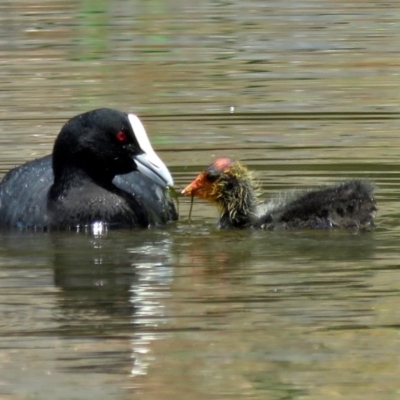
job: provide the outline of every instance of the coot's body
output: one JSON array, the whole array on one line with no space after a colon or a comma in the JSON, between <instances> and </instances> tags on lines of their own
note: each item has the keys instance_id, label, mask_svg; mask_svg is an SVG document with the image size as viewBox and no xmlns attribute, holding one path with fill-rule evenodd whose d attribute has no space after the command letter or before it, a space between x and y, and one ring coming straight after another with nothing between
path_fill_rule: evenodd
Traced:
<instances>
[{"instance_id":1,"label":"coot's body","mask_svg":"<svg viewBox=\"0 0 400 400\"><path fill-rule=\"evenodd\" d=\"M48 155L42 158L28 162L8 172L0 183L0 227L36 228L41 229L49 226L50 222L49 215L47 211L47 196L43 195L48 192L54 180L53 173L51 166L52 156ZM116 187L128 193L134 193L140 206L137 210L143 210L144 215L141 219L143 226L152 225L163 225L170 221L178 220L178 216L173 201L165 190L139 171L135 171L124 175L118 175L112 180ZM15 197L14 186L18 186L19 195Z\"/></svg>"},{"instance_id":2,"label":"coot's body","mask_svg":"<svg viewBox=\"0 0 400 400\"><path fill-rule=\"evenodd\" d=\"M74 118L65 125L56 141L52 155L31 161L8 172L0 183L0 227L10 227L44 229L68 229L100 222L112 227L146 227L150 225L161 225L177 219L176 209L165 188L173 182L166 167L153 151L141 123L136 117L108 109L99 109ZM156 167L161 169L154 180L153 171ZM152 162L143 166L149 154ZM54 178L54 167L59 180Z\"/></svg>"}]
</instances>

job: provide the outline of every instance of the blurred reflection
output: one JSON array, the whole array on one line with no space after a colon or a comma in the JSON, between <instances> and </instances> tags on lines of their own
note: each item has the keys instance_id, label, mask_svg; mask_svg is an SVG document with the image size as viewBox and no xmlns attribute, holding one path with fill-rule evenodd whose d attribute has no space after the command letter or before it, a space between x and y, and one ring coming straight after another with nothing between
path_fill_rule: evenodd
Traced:
<instances>
[{"instance_id":1,"label":"blurred reflection","mask_svg":"<svg viewBox=\"0 0 400 400\"><path fill-rule=\"evenodd\" d=\"M334 260L338 262L343 261L355 261L360 259L360 253L365 257L373 257L376 249L375 231L327 230L272 231L243 230L219 231L213 225L204 227L198 224L190 226L191 234L191 240L184 241L174 240L174 254L176 258L176 265L183 265L193 268L202 268L204 273L215 274L222 272L229 272L254 265L263 265L266 270L266 265L280 261L290 263L294 260L301 260L313 262Z\"/></svg>"},{"instance_id":2,"label":"blurred reflection","mask_svg":"<svg viewBox=\"0 0 400 400\"><path fill-rule=\"evenodd\" d=\"M54 260L55 284L63 290L59 298L59 306L62 311L61 316L68 335L76 335L101 336L106 338L117 337L125 342L125 346L129 347L121 355L123 360L130 354L132 365L130 369L133 375L144 374L149 363L150 343L157 337L153 334L149 333L165 322L165 308L161 300L168 295L172 278L171 251L171 239L168 233L155 231L124 231L93 235L57 235L54 239L57 249ZM98 366L101 370L123 366L119 362L115 365L109 363Z\"/></svg>"}]
</instances>

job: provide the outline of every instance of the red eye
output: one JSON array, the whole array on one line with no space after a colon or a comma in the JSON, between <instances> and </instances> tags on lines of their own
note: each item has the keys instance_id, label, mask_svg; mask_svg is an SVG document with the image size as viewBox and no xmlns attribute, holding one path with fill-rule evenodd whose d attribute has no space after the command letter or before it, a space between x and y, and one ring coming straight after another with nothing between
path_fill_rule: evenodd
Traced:
<instances>
[{"instance_id":1,"label":"red eye","mask_svg":"<svg viewBox=\"0 0 400 400\"><path fill-rule=\"evenodd\" d=\"M116 135L117 140L120 142L124 142L127 140L127 136L125 132L119 131Z\"/></svg>"}]
</instances>

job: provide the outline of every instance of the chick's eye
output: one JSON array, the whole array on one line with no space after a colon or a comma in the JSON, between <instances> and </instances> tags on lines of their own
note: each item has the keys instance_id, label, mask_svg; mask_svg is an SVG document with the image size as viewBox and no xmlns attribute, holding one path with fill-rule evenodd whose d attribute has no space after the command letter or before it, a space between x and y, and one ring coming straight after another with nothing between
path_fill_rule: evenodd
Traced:
<instances>
[{"instance_id":1,"label":"chick's eye","mask_svg":"<svg viewBox=\"0 0 400 400\"><path fill-rule=\"evenodd\" d=\"M213 183L218 179L219 175L215 173L210 172L206 174L206 178L208 182Z\"/></svg>"},{"instance_id":2,"label":"chick's eye","mask_svg":"<svg viewBox=\"0 0 400 400\"><path fill-rule=\"evenodd\" d=\"M127 134L121 131L119 131L116 135L117 140L122 143L126 142L127 140Z\"/></svg>"}]
</instances>

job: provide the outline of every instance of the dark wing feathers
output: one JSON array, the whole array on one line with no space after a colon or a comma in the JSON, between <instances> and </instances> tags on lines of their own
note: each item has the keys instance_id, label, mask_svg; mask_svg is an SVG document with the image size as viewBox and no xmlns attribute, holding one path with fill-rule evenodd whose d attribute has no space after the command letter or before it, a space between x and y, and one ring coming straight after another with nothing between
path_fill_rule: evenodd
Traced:
<instances>
[{"instance_id":1,"label":"dark wing feathers","mask_svg":"<svg viewBox=\"0 0 400 400\"><path fill-rule=\"evenodd\" d=\"M263 228L269 229L280 228L332 228L336 227L355 228L369 227L373 225L373 219L377 209L375 200L373 194L374 190L374 186L371 182L359 180L351 180L333 186L325 187L299 193L288 199L276 202L276 205L269 205L269 211L263 216L259 218L257 225Z\"/></svg>"}]
</instances>

